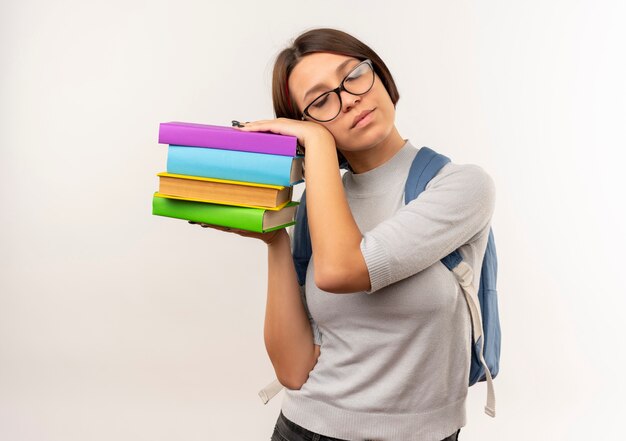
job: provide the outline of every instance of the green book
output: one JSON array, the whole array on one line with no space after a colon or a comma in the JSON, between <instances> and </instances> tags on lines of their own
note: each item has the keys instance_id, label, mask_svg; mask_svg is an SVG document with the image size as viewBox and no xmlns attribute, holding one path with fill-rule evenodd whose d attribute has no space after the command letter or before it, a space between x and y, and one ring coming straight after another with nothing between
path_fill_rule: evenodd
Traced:
<instances>
[{"instance_id":1,"label":"green book","mask_svg":"<svg viewBox=\"0 0 626 441\"><path fill-rule=\"evenodd\" d=\"M290 201L281 210L276 210L210 203L168 197L156 191L153 196L152 214L162 216L188 220L197 222L256 232L267 232L287 227L295 224L295 214L299 201Z\"/></svg>"}]
</instances>

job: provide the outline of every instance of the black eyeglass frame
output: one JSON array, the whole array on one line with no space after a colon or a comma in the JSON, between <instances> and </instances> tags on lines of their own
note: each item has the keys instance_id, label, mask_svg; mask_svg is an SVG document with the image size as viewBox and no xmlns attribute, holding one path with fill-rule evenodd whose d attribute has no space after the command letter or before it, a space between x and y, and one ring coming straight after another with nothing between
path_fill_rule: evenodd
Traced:
<instances>
[{"instance_id":1,"label":"black eyeglass frame","mask_svg":"<svg viewBox=\"0 0 626 441\"><path fill-rule=\"evenodd\" d=\"M343 105L341 97L341 91L345 91L352 95L358 96L363 95L370 91L374 84L375 80L375 72L373 64L370 59L365 59L354 67L343 79L338 87L334 89L321 94L311 101L311 103L302 111L303 115L301 119L305 120L305 115L314 120L320 122L328 122L334 120L341 112ZM323 96L331 93L336 93L339 99L340 106L336 115L329 119L325 120L320 120L312 116L308 111L309 107ZM345 82L352 73L363 64L368 64L372 71L372 82L370 86L366 91L359 94L353 93L346 89L344 85Z\"/></svg>"}]
</instances>

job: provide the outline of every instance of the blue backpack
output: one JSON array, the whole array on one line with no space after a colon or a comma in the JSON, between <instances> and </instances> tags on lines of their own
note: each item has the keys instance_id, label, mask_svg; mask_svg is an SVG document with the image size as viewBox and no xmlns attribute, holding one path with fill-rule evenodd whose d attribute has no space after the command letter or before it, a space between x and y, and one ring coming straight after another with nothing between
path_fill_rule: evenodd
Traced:
<instances>
[{"instance_id":1,"label":"blue backpack","mask_svg":"<svg viewBox=\"0 0 626 441\"><path fill-rule=\"evenodd\" d=\"M488 381L488 392L485 413L495 418L495 394L493 390L492 379L496 377L499 367L501 335L498 310L496 282L497 274L497 257L493 232L490 227L489 235L482 266L478 292L472 286L472 268L464 262L460 252L456 250L440 261L455 274L460 283L467 300L472 320L473 340L469 385L484 381ZM422 147L413 160L405 186L405 204L416 198L425 188L428 183L450 159L426 147ZM312 253L306 210L305 189L296 213L292 254L299 284L304 286L307 269ZM343 161L342 168L348 164Z\"/></svg>"}]
</instances>

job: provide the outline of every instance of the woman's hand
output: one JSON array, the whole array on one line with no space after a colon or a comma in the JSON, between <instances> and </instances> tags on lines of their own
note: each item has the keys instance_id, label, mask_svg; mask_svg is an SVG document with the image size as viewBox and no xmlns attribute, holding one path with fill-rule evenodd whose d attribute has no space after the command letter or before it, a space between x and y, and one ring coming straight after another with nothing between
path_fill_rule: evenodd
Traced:
<instances>
[{"instance_id":1,"label":"woman's hand","mask_svg":"<svg viewBox=\"0 0 626 441\"><path fill-rule=\"evenodd\" d=\"M231 228L210 224L194 222L195 221L188 221L188 223L193 224L197 224L205 228L212 228L246 237L250 237L262 240L268 245L272 243L276 238L282 232L286 234L286 230L284 228L264 233L259 233L246 230Z\"/></svg>"},{"instance_id":2,"label":"woman's hand","mask_svg":"<svg viewBox=\"0 0 626 441\"><path fill-rule=\"evenodd\" d=\"M318 139L321 137L328 137L334 141L334 137L328 129L322 125L311 121L304 121L281 117L276 119L247 122L243 127L233 127L241 131L267 131L278 134L294 136L297 137L298 143L305 148L307 140Z\"/></svg>"}]
</instances>

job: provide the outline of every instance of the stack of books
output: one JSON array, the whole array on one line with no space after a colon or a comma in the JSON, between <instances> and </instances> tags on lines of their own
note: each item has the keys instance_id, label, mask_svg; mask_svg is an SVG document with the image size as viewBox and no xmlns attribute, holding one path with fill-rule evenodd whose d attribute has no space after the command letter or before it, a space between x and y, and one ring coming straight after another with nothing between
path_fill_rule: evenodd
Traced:
<instances>
[{"instance_id":1,"label":"stack of books","mask_svg":"<svg viewBox=\"0 0 626 441\"><path fill-rule=\"evenodd\" d=\"M159 125L159 143L168 144L167 171L159 173L159 190L153 194L152 214L255 232L266 232L294 225L296 208L299 202L292 201L293 185L304 181L303 161L304 156L296 137L264 132L243 132L232 127L184 122L166 122Z\"/></svg>"}]
</instances>

